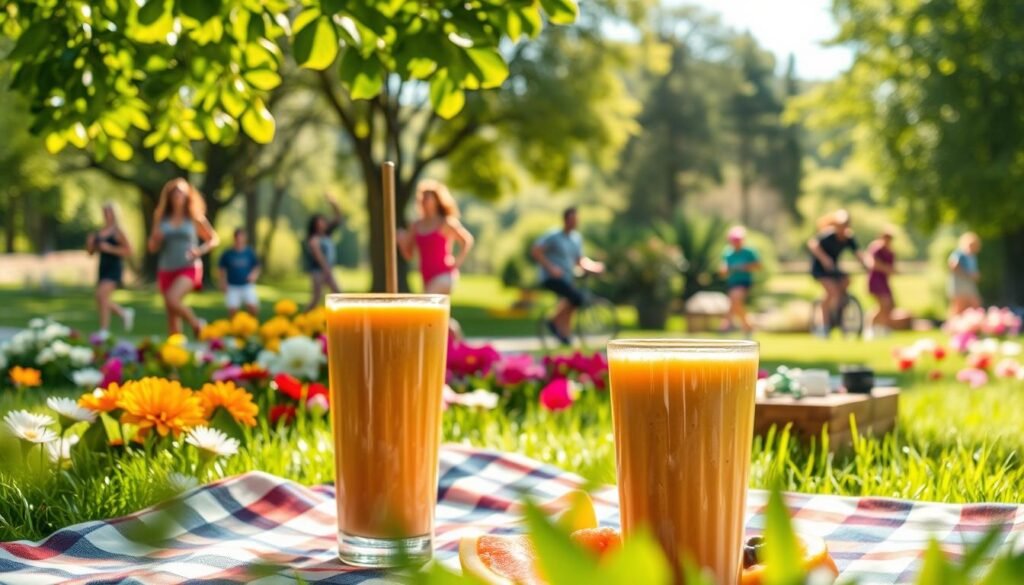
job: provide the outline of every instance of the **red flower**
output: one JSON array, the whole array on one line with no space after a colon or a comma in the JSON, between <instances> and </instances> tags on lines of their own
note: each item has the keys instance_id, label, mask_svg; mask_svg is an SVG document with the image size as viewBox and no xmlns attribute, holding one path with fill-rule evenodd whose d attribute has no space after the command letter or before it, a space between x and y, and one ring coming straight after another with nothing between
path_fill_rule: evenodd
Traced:
<instances>
[{"instance_id":1,"label":"red flower","mask_svg":"<svg viewBox=\"0 0 1024 585\"><path fill-rule=\"evenodd\" d=\"M286 425L294 420L296 412L296 407L289 405L276 405L270 409L269 415L269 419L272 425L276 425L279 420L283 420Z\"/></svg>"},{"instance_id":2,"label":"red flower","mask_svg":"<svg viewBox=\"0 0 1024 585\"><path fill-rule=\"evenodd\" d=\"M939 361L943 360L946 356L947 352L945 348L941 346L936 346L933 352L934 358Z\"/></svg>"},{"instance_id":3,"label":"red flower","mask_svg":"<svg viewBox=\"0 0 1024 585\"><path fill-rule=\"evenodd\" d=\"M980 370L987 370L991 364L992 360L991 356L987 354L970 354L967 359L967 364L969 368Z\"/></svg>"},{"instance_id":4,"label":"red flower","mask_svg":"<svg viewBox=\"0 0 1024 585\"><path fill-rule=\"evenodd\" d=\"M929 380L938 380L942 379L943 375L943 373L939 370L933 370L929 372L928 377Z\"/></svg>"},{"instance_id":5,"label":"red flower","mask_svg":"<svg viewBox=\"0 0 1024 585\"><path fill-rule=\"evenodd\" d=\"M302 395L302 384L298 379L283 372L276 375L273 381L273 385L281 392L294 400L300 400Z\"/></svg>"},{"instance_id":6,"label":"red flower","mask_svg":"<svg viewBox=\"0 0 1024 585\"><path fill-rule=\"evenodd\" d=\"M311 382L307 388L307 400L317 396L324 396L329 403L330 395L328 388L322 384L315 382Z\"/></svg>"},{"instance_id":7,"label":"red flower","mask_svg":"<svg viewBox=\"0 0 1024 585\"><path fill-rule=\"evenodd\" d=\"M914 366L914 360L906 357L901 357L898 361L898 367L900 371L906 371L911 370Z\"/></svg>"}]
</instances>

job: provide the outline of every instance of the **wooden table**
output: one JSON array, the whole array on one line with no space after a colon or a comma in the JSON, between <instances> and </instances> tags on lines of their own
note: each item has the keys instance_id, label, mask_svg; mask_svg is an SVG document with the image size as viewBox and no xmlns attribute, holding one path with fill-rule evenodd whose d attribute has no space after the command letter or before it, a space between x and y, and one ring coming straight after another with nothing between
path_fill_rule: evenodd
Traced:
<instances>
[{"instance_id":1,"label":"wooden table","mask_svg":"<svg viewBox=\"0 0 1024 585\"><path fill-rule=\"evenodd\" d=\"M797 399L786 395L769 398L760 398L756 400L754 434L765 434L774 424L780 430L791 423L791 431L795 436L806 439L813 437L820 441L823 426L828 425L829 445L831 450L852 444L850 415L855 417L858 432L862 434L883 434L892 430L896 425L900 389L893 387L877 387L869 394L834 393L824 397L805 397Z\"/></svg>"}]
</instances>

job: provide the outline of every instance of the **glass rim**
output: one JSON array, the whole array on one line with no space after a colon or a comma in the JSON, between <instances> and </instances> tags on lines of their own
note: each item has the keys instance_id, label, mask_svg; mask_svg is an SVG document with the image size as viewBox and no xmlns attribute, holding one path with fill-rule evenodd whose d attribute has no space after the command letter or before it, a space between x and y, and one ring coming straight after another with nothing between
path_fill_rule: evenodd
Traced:
<instances>
[{"instance_id":1,"label":"glass rim","mask_svg":"<svg viewBox=\"0 0 1024 585\"><path fill-rule=\"evenodd\" d=\"M635 350L658 351L682 351L696 353L746 353L759 351L759 342L751 340L726 339L678 338L642 338L630 339L611 339L607 344L607 351L624 351Z\"/></svg>"},{"instance_id":2,"label":"glass rim","mask_svg":"<svg viewBox=\"0 0 1024 585\"><path fill-rule=\"evenodd\" d=\"M447 305L450 301L449 295L440 294L420 293L332 293L325 296L325 307L330 308L349 304L379 304L384 305L401 303L427 305Z\"/></svg>"}]
</instances>

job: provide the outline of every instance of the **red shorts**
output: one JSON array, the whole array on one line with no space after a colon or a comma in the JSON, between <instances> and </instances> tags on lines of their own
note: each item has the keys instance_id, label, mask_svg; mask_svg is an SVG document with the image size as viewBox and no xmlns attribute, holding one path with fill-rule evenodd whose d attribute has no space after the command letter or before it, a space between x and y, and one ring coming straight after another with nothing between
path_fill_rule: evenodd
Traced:
<instances>
[{"instance_id":1,"label":"red shorts","mask_svg":"<svg viewBox=\"0 0 1024 585\"><path fill-rule=\"evenodd\" d=\"M198 262L190 266L172 270L159 270L157 273L157 281L160 292L164 294L179 277L185 277L191 282L195 291L201 290L202 284L202 264Z\"/></svg>"}]
</instances>

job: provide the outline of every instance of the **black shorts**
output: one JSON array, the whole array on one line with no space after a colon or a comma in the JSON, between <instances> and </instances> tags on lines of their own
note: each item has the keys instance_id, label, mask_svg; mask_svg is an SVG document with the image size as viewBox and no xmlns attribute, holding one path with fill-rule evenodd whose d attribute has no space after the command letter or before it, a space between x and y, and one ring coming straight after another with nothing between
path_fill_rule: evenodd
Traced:
<instances>
[{"instance_id":1,"label":"black shorts","mask_svg":"<svg viewBox=\"0 0 1024 585\"><path fill-rule=\"evenodd\" d=\"M544 288L553 292L559 297L568 300L570 304L576 307L581 307L584 303L584 296L581 290L573 286L573 284L564 280L551 278L543 281L542 284Z\"/></svg>"}]
</instances>

